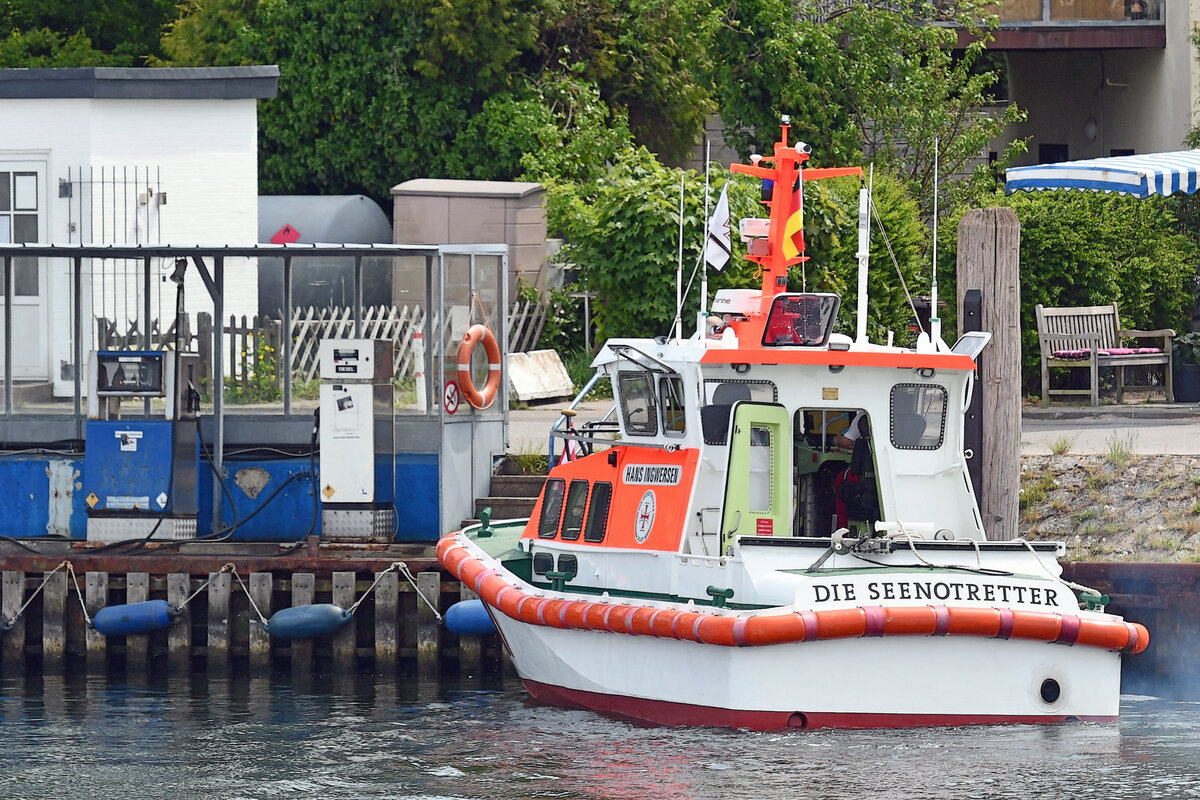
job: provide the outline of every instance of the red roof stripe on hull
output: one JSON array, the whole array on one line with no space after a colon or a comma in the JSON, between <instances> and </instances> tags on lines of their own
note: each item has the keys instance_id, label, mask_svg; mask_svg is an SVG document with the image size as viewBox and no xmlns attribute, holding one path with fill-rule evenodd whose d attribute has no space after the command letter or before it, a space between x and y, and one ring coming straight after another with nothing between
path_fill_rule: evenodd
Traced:
<instances>
[{"instance_id":1,"label":"red roof stripe on hull","mask_svg":"<svg viewBox=\"0 0 1200 800\"><path fill-rule=\"evenodd\" d=\"M1026 724L1053 724L1063 722L1069 718L1064 715L933 714L839 713L792 711L763 711L728 709L575 690L523 679L522 683L531 696L540 701L559 706L580 708L640 722L671 726L713 726L768 730L792 728L897 728L1021 723ZM1079 718L1087 721L1114 722L1117 716L1091 716Z\"/></svg>"}]
</instances>

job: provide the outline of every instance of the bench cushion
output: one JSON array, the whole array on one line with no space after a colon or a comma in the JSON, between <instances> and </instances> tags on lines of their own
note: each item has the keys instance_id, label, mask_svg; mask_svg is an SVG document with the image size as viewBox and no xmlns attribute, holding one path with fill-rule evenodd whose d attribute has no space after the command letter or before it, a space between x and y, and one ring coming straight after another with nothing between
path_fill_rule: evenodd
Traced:
<instances>
[{"instance_id":1,"label":"bench cushion","mask_svg":"<svg viewBox=\"0 0 1200 800\"><path fill-rule=\"evenodd\" d=\"M1139 347L1135 348L1105 348L1097 350L1098 355L1129 355L1160 354L1164 352L1161 348ZM1090 350L1085 349L1053 351L1052 357L1067 360L1090 358Z\"/></svg>"}]
</instances>

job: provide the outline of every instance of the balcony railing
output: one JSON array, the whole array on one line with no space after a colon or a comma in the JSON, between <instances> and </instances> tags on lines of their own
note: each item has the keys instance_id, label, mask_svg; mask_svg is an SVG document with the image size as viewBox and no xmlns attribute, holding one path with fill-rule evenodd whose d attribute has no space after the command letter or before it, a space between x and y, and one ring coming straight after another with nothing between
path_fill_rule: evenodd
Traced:
<instances>
[{"instance_id":1,"label":"balcony railing","mask_svg":"<svg viewBox=\"0 0 1200 800\"><path fill-rule=\"evenodd\" d=\"M1068 25L1163 24L1163 0L1005 0L992 9L998 15L1002 27L1026 24L1041 25L1063 24Z\"/></svg>"}]
</instances>

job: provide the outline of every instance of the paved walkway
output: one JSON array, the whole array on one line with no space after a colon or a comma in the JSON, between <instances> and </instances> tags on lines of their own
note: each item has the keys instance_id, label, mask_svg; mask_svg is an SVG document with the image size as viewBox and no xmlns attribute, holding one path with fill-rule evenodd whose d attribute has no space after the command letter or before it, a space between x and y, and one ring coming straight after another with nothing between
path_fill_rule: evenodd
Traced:
<instances>
[{"instance_id":1,"label":"paved walkway","mask_svg":"<svg viewBox=\"0 0 1200 800\"><path fill-rule=\"evenodd\" d=\"M1078 454L1100 454L1108 452L1113 443L1141 454L1200 455L1200 405L1156 403L1092 408L1081 406L1024 407L1022 418L1021 452L1026 455L1049 454L1059 442L1067 442L1067 452ZM550 428L568 403L564 401L560 404L542 405L510 412L510 452L546 452ZM611 400L582 403L576 425L603 417L612 406Z\"/></svg>"},{"instance_id":2,"label":"paved walkway","mask_svg":"<svg viewBox=\"0 0 1200 800\"><path fill-rule=\"evenodd\" d=\"M1200 405L1167 403L1091 407L1078 406L1024 407L1022 417L1021 454L1049 454L1059 442L1068 444L1066 452L1078 454L1106 453L1114 443L1139 454L1190 455L1200 454Z\"/></svg>"}]
</instances>

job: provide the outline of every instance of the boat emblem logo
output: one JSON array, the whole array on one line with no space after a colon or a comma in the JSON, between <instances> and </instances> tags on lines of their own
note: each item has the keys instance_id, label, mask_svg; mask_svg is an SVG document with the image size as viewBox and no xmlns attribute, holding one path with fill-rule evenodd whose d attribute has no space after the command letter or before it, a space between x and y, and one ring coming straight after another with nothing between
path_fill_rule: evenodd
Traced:
<instances>
[{"instance_id":1,"label":"boat emblem logo","mask_svg":"<svg viewBox=\"0 0 1200 800\"><path fill-rule=\"evenodd\" d=\"M635 521L635 538L638 543L643 543L647 539L654 522L656 507L656 498L653 490L647 490L642 496L637 509Z\"/></svg>"}]
</instances>

